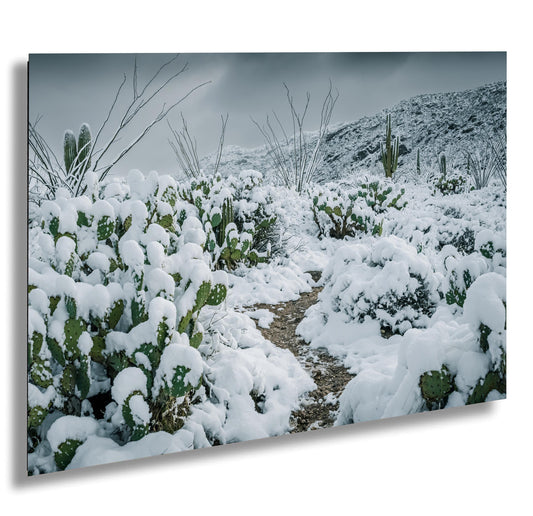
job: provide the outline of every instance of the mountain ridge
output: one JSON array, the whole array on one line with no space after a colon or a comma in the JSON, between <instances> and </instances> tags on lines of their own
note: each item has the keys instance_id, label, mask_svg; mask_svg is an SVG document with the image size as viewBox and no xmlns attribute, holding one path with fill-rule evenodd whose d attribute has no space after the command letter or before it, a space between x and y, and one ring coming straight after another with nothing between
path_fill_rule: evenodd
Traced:
<instances>
[{"instance_id":1,"label":"mountain ridge","mask_svg":"<svg viewBox=\"0 0 533 516\"><path fill-rule=\"evenodd\" d=\"M373 115L366 115L354 121L337 124L330 128L325 144L324 160L318 167L317 174L320 182L340 179L360 169L374 171L380 167L380 145L385 141L385 119L387 114L391 115L393 137L400 136L399 174L416 171L416 153L420 150L421 167L427 169L436 168L439 155L444 153L450 166L460 168L466 164L465 150L481 149L494 134L505 131L507 111L506 102L506 81L500 81L458 92L421 94L404 100ZM267 177L273 173L266 145L250 149L227 145L222 155L220 170L223 175L235 174L244 169L251 168L261 171ZM213 165L214 157L210 156L201 161L206 169ZM310 143L316 138L315 133L308 132Z\"/></svg>"}]
</instances>

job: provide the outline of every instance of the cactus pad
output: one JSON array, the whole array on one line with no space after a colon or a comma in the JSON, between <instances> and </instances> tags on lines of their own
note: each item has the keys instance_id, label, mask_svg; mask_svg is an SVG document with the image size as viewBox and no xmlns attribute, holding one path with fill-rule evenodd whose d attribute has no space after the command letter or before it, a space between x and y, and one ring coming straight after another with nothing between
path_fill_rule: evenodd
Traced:
<instances>
[{"instance_id":1,"label":"cactus pad","mask_svg":"<svg viewBox=\"0 0 533 516\"><path fill-rule=\"evenodd\" d=\"M449 395L453 389L453 380L447 367L444 364L439 372L439 370L434 370L423 373L420 377L419 384L422 394L422 396L430 409L435 407L442 408L445 404Z\"/></svg>"}]
</instances>

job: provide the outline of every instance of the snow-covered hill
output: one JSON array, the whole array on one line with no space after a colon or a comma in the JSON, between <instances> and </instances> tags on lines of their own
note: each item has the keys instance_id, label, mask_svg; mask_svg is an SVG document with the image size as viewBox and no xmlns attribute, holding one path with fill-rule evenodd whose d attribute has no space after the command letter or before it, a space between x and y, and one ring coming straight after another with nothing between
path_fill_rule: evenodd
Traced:
<instances>
[{"instance_id":1,"label":"snow-covered hill","mask_svg":"<svg viewBox=\"0 0 533 516\"><path fill-rule=\"evenodd\" d=\"M400 136L399 173L416 170L416 154L420 150L421 167L426 169L436 167L439 154L445 153L450 166L461 166L465 160L464 151L482 147L486 139L491 137L494 133L504 131L506 126L506 82L497 82L474 89L458 92L420 95L401 102L372 116L367 116L355 121L331 127L326 145L324 162L320 165L320 176L323 181L339 179L358 169L372 169L379 165L380 144L384 141L386 115L391 113L393 136ZM229 146L224 149L221 165L223 175L235 174L242 169L250 168L266 172L267 176L272 167L265 146L247 150L236 146ZM213 159L212 155L202 162L208 170Z\"/></svg>"}]
</instances>

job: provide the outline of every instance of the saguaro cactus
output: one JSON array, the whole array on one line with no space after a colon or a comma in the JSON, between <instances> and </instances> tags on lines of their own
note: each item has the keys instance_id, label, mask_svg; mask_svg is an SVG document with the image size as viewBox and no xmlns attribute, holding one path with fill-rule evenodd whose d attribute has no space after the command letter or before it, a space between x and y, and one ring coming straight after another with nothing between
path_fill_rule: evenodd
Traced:
<instances>
[{"instance_id":1,"label":"saguaro cactus","mask_svg":"<svg viewBox=\"0 0 533 516\"><path fill-rule=\"evenodd\" d=\"M75 163L77 155L77 148L76 139L74 134L71 130L67 130L64 135L64 161L65 167L67 174L71 171Z\"/></svg>"},{"instance_id":2,"label":"saguaro cactus","mask_svg":"<svg viewBox=\"0 0 533 516\"><path fill-rule=\"evenodd\" d=\"M74 174L75 177L83 177L85 172L89 169L91 163L90 158L92 145L90 128L88 124L83 123L80 128L79 134L77 143L74 133L70 130L66 130L64 137L64 158L65 170L68 176Z\"/></svg>"},{"instance_id":3,"label":"saguaro cactus","mask_svg":"<svg viewBox=\"0 0 533 516\"><path fill-rule=\"evenodd\" d=\"M391 117L389 113L386 120L386 139L385 146L381 145L381 159L385 172L386 178L392 178L393 173L396 171L398 165L399 149L399 136L393 142L392 138Z\"/></svg>"},{"instance_id":4,"label":"saguaro cactus","mask_svg":"<svg viewBox=\"0 0 533 516\"><path fill-rule=\"evenodd\" d=\"M82 166L83 170L88 170L91 164L90 157L92 143L91 140L91 134L90 129L88 124L83 123L80 128L78 139L78 150L79 154L78 159L78 163Z\"/></svg>"},{"instance_id":5,"label":"saguaro cactus","mask_svg":"<svg viewBox=\"0 0 533 516\"><path fill-rule=\"evenodd\" d=\"M440 156L439 163L439 167L441 175L441 176L445 177L446 175L447 170L446 163L446 158L445 154L443 154Z\"/></svg>"}]
</instances>

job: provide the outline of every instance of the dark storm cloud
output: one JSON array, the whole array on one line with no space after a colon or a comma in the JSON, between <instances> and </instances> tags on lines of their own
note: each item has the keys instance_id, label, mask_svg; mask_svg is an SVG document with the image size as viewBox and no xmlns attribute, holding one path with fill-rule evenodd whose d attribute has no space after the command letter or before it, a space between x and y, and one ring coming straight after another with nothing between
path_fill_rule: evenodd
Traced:
<instances>
[{"instance_id":1,"label":"dark storm cloud","mask_svg":"<svg viewBox=\"0 0 533 516\"><path fill-rule=\"evenodd\" d=\"M333 116L333 123L355 120L364 115L369 115L409 97L423 93L458 91L506 79L506 53L342 53L264 54L244 53L240 54L186 54L180 57L178 64L189 63L188 71L179 77L154 106L143 114L144 122L152 118L164 102L169 105L193 87L205 81L212 81L194 93L170 115L170 121L178 126L180 110L185 115L192 133L197 137L200 155L212 152L216 149L220 127L220 114L230 114L225 143L251 147L262 144L261 135L249 118L262 122L267 114L274 110L282 116L286 113L285 81L299 106L303 105L307 90L312 95L307 129L315 129L318 122L321 103L328 89L330 80L340 95ZM82 122L88 122L95 131L104 119L124 73L131 74L135 56L126 54L88 55L32 55L30 61L30 121L38 114L44 115L39 124L42 133L58 150L65 128L77 129ZM124 170L135 167L145 171L155 168L163 172L171 172L175 167L172 152L167 142L169 128L163 123L153 130L147 137L124 161ZM144 54L138 55L139 84L143 84L172 55ZM131 82L126 85L131 96ZM124 101L119 108L127 106Z\"/></svg>"}]
</instances>

